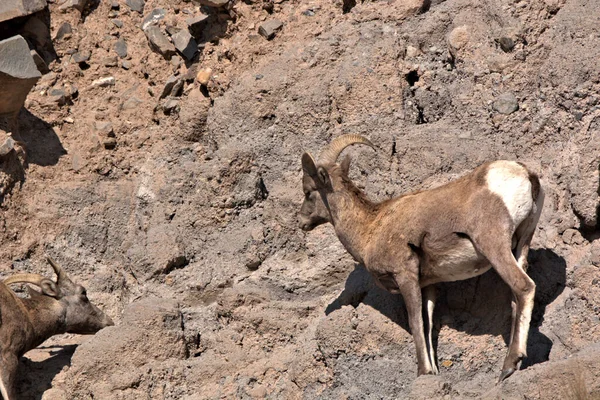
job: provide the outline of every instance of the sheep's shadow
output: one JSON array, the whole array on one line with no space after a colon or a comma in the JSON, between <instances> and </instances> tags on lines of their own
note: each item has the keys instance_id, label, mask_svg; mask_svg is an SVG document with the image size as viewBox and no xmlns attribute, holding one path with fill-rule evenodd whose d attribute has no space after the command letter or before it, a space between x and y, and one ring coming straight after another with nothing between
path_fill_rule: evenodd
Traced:
<instances>
[{"instance_id":1,"label":"sheep's shadow","mask_svg":"<svg viewBox=\"0 0 600 400\"><path fill-rule=\"evenodd\" d=\"M434 346L437 347L437 335L442 325L473 335L501 335L507 345L509 341L511 314L511 293L508 287L492 269L481 276L462 281L438 284L436 308L434 314ZM529 254L529 275L536 284L536 294L527 348L528 356L521 365L522 369L548 360L553 342L538 330L544 319L546 307L564 290L566 282L566 261L549 249L532 249ZM401 296L391 294L376 286L371 276L362 265L356 264L355 268L350 274L341 293L325 310L326 316L345 305L352 305L356 307L361 303L371 306L406 330L410 332L406 310Z\"/></svg>"},{"instance_id":2,"label":"sheep's shadow","mask_svg":"<svg viewBox=\"0 0 600 400\"><path fill-rule=\"evenodd\" d=\"M45 391L52 388L52 381L56 375L62 371L65 366L69 366L73 355L77 346L75 343L70 345L39 347L35 349L51 349L49 353L50 357L42 361L33 361L26 357L21 357L19 365L19 377L17 385L20 389L21 394L19 398L22 399L41 400Z\"/></svg>"}]
</instances>

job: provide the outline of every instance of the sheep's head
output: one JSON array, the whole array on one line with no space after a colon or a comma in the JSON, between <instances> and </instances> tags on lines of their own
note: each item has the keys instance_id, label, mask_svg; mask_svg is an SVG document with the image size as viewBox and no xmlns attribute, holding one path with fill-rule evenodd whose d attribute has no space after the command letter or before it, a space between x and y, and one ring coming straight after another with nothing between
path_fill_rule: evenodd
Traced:
<instances>
[{"instance_id":1,"label":"sheep's head","mask_svg":"<svg viewBox=\"0 0 600 400\"><path fill-rule=\"evenodd\" d=\"M6 285L20 282L33 284L39 287L41 293L34 290L29 290L31 297L40 296L48 296L53 298L59 302L64 311L65 332L69 333L84 334L93 334L105 327L114 325L112 319L102 312L98 307L91 303L87 297L86 289L83 286L73 282L68 276L65 271L50 258L47 259L57 275L57 282L37 274L18 274L10 277L3 281Z\"/></svg>"},{"instance_id":2,"label":"sheep's head","mask_svg":"<svg viewBox=\"0 0 600 400\"><path fill-rule=\"evenodd\" d=\"M319 162L315 162L312 156L308 153L302 154L303 184L304 200L300 210L299 223L302 230L309 231L322 224L327 222L331 222L331 216L327 202L327 195L334 191L334 180L343 176L348 176L350 162L350 158L346 157L339 165L337 162L338 157L345 148L353 144L364 144L374 148L374 145L367 139L359 135L351 134L338 137L332 141L328 147L324 149L319 158Z\"/></svg>"}]
</instances>

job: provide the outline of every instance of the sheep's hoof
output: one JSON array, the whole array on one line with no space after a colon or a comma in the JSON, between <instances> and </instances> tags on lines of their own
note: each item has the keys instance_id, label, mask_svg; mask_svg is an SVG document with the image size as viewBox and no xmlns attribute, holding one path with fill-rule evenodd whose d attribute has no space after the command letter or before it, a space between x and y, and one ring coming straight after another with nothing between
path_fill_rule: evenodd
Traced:
<instances>
[{"instance_id":1,"label":"sheep's hoof","mask_svg":"<svg viewBox=\"0 0 600 400\"><path fill-rule=\"evenodd\" d=\"M501 373L497 383L500 383L504 380L510 376L515 372L515 368L508 368L510 369L503 370Z\"/></svg>"}]
</instances>

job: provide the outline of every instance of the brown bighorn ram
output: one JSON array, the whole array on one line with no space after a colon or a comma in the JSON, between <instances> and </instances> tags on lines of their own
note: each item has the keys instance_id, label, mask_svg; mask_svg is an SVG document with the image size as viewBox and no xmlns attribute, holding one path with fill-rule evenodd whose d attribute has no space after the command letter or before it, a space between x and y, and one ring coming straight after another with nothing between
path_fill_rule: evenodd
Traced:
<instances>
[{"instance_id":1,"label":"brown bighorn ram","mask_svg":"<svg viewBox=\"0 0 600 400\"><path fill-rule=\"evenodd\" d=\"M543 205L544 195L538 177L521 164L511 161L497 161L485 163L463 177L434 189L411 193L379 203L373 203L348 178L350 160L347 156L339 165L336 160L346 147L355 144L364 144L374 148L370 140L358 135L345 135L335 139L321 154L317 163L307 152L302 155L304 201L300 213L299 221L302 229L308 231L321 224L330 222L345 249L371 273L378 285L394 293L402 293L407 309L410 327L417 351L418 375L438 373L431 335L433 310L435 302L434 283L468 279L494 268L513 293L512 327L509 346L499 381L505 379L516 370L518 362L526 356L526 345L534 298L535 284L526 273L528 251ZM425 300L428 323L427 340L425 336L422 312L423 296Z\"/></svg>"},{"instance_id":2,"label":"brown bighorn ram","mask_svg":"<svg viewBox=\"0 0 600 400\"><path fill-rule=\"evenodd\" d=\"M17 391L15 383L17 375L18 360L23 354L39 345L51 336L63 333L92 334L107 326L114 325L113 321L98 308L89 301L84 287L71 281L64 270L48 257L49 262L58 277L56 282L37 274L16 274L4 280L0 285L0 390L4 400L17 400ZM38 286L42 293L29 288L29 298L18 298L8 285L14 283L28 283Z\"/></svg>"}]
</instances>

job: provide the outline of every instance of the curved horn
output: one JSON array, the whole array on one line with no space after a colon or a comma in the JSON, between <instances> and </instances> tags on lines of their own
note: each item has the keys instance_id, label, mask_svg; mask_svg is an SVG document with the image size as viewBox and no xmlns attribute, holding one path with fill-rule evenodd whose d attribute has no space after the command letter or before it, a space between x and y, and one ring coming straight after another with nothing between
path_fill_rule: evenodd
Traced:
<instances>
[{"instance_id":1,"label":"curved horn","mask_svg":"<svg viewBox=\"0 0 600 400\"><path fill-rule=\"evenodd\" d=\"M338 137L333 140L321 153L319 157L319 163L325 164L326 163L335 163L337 159L343 150L347 147L354 144L364 144L369 146L375 150L375 147L369 140L362 136L357 134L347 134Z\"/></svg>"},{"instance_id":2,"label":"curved horn","mask_svg":"<svg viewBox=\"0 0 600 400\"><path fill-rule=\"evenodd\" d=\"M47 260L48 262L52 267L57 276L57 282L61 282L69 279L66 273L51 257L47 256Z\"/></svg>"},{"instance_id":3,"label":"curved horn","mask_svg":"<svg viewBox=\"0 0 600 400\"><path fill-rule=\"evenodd\" d=\"M40 287L43 280L47 280L48 279L38 274L27 273L17 274L7 278L2 282L6 285L16 283L30 283Z\"/></svg>"}]
</instances>

